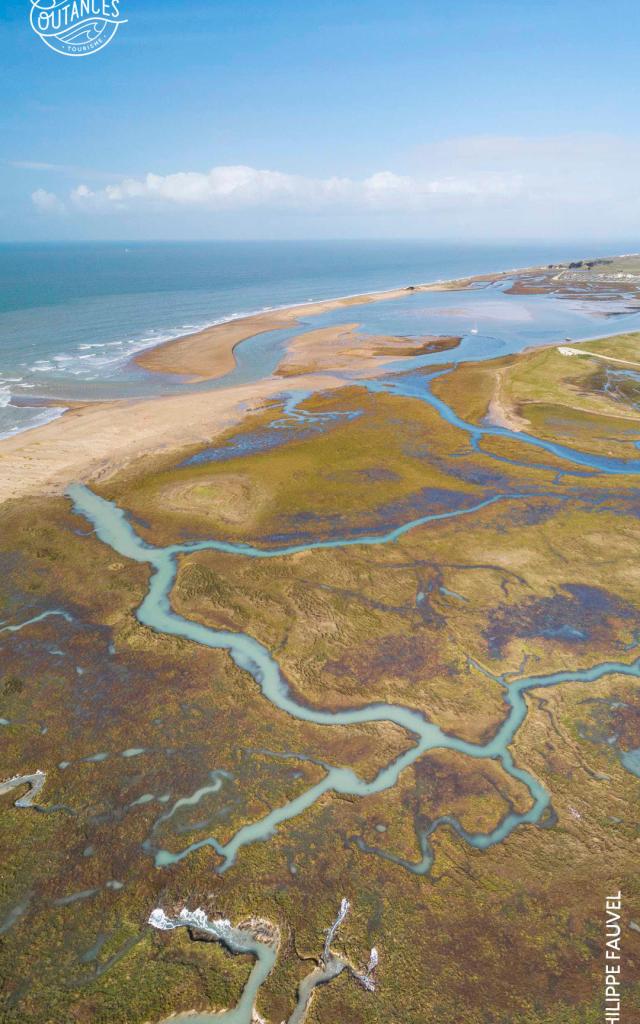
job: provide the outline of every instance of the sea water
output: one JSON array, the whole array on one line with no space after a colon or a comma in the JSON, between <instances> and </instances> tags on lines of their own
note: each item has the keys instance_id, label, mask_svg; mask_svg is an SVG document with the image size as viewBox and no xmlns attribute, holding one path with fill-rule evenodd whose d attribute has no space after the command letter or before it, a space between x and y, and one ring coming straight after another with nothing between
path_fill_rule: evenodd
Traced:
<instances>
[{"instance_id":1,"label":"sea water","mask_svg":"<svg viewBox=\"0 0 640 1024\"><path fill-rule=\"evenodd\" d=\"M584 243L564 243L504 245L457 245L429 242L318 242L70 243L0 245L0 438L59 416L65 402L173 393L186 387L179 379L144 372L130 360L137 351L230 318L284 305L589 256ZM366 315L371 327L416 333L455 331L462 321L459 315L438 315L432 324L416 314L440 303L452 310L476 299L454 295L422 297L422 306L414 302L399 328L394 318L398 307ZM282 330L239 345L234 382L247 382L272 373L292 332ZM624 246L598 244L598 254L615 254ZM502 320L502 334L515 327ZM349 318L363 320L361 308ZM527 329L517 331L519 344Z\"/></svg>"}]
</instances>

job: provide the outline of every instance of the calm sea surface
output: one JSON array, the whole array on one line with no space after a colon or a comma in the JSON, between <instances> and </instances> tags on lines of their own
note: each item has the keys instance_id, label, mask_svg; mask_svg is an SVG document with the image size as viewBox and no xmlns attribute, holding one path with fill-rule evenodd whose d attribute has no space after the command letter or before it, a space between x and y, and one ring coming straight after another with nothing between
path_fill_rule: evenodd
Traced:
<instances>
[{"instance_id":1,"label":"calm sea surface","mask_svg":"<svg viewBox=\"0 0 640 1024\"><path fill-rule=\"evenodd\" d=\"M185 387L178 380L146 373L131 364L131 356L139 350L220 321L270 307L592 255L582 243L491 246L385 242L309 242L113 243L0 245L0 437L26 429L59 414L60 409L42 408L37 399L80 400L160 394ZM474 297L448 294L357 311L357 318L363 325L406 334L468 332L478 346L487 333ZM572 330L576 337L615 330L604 322L581 325L586 315L577 310L553 313L547 304L521 303L509 313L488 304L486 295L482 297L491 326L490 336L510 349L535 341L538 322L545 340L557 331ZM272 371L291 331L279 331L240 346L235 381L250 381ZM623 247L598 245L598 256L620 252ZM481 326L470 327L477 314Z\"/></svg>"}]
</instances>

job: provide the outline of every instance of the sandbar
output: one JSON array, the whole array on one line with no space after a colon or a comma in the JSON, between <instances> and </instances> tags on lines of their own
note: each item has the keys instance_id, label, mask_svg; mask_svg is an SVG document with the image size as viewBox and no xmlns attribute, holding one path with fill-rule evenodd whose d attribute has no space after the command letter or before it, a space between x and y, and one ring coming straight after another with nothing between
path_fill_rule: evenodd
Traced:
<instances>
[{"instance_id":1,"label":"sandbar","mask_svg":"<svg viewBox=\"0 0 640 1024\"><path fill-rule=\"evenodd\" d=\"M354 323L302 332L291 340L277 375L266 380L208 391L136 400L122 400L74 405L58 419L0 441L0 502L30 495L62 494L72 480L102 480L143 457L206 443L266 401L288 390L327 390L345 385L343 377L336 375L347 367L365 369L372 376L393 357L417 355L438 348L453 348L459 338L405 338L358 335ZM477 282L495 282L525 271L513 270L446 281L429 283L290 306L232 320L165 343L137 355L134 360L143 368L204 382L224 376L235 366L234 348L242 341L268 331L302 325L307 317L337 309L402 298L416 292L465 289ZM496 395L492 415L505 415Z\"/></svg>"},{"instance_id":2,"label":"sandbar","mask_svg":"<svg viewBox=\"0 0 640 1024\"><path fill-rule=\"evenodd\" d=\"M217 324L195 333L179 337L138 353L133 359L137 365L151 372L185 376L192 381L208 381L224 376L235 367L234 350L239 343L259 334L279 329L302 325L304 318L343 308L404 297L416 292L442 289L445 284L426 284L308 303L263 312Z\"/></svg>"}]
</instances>

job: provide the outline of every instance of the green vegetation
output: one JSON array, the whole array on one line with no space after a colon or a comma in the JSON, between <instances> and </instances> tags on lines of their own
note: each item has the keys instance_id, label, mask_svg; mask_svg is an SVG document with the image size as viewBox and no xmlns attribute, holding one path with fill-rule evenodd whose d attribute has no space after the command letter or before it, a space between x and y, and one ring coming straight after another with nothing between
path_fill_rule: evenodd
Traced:
<instances>
[{"instance_id":1,"label":"green vegetation","mask_svg":"<svg viewBox=\"0 0 640 1024\"><path fill-rule=\"evenodd\" d=\"M322 727L288 717L259 696L253 680L221 653L149 632L133 616L146 591L148 568L115 558L61 500L50 499L2 509L0 619L19 623L46 609L64 608L74 621L48 618L15 634L1 634L0 716L4 717L0 778L40 768L48 773L38 812L14 809L15 792L2 797L0 928L8 921L0 955L6 1023L153 1024L172 1012L234 1005L251 965L183 932L166 937L145 926L152 907L199 906L237 922L256 915L279 924L282 954L263 991L258 1011L273 1024L291 1012L295 990L342 895L354 905L336 946L354 959L374 943L382 954L375 997L340 979L317 994L310 1024L432 1024L445 1018L470 1024L590 1024L599 1018L603 899L612 878L631 908L640 895L636 861L638 779L623 768L619 752L640 745L638 686L623 676L532 692L528 716L514 742L513 757L548 787L556 815L542 827L525 827L486 852L470 848L448 826L437 830L433 871L424 877L358 848L353 838L410 862L420 858L416 832L440 815L455 815L469 831L492 829L509 810L528 807L528 792L494 763L434 750L402 774L395 789L361 800L328 795L265 842L244 848L234 868L219 876L216 853L205 847L168 869L153 866L157 848L177 851L212 834L223 840L323 777L323 763L348 766L368 779L413 742L394 726ZM471 515L428 523L386 546L320 550L262 561L208 551L182 558L172 600L179 613L221 628L245 630L270 647L300 699L329 708L389 700L421 709L447 731L478 742L493 734L506 713L498 674L537 674L628 656L638 621L637 573L632 556L640 541L634 481L530 469L516 440L483 447L516 459L518 466L470 451L466 438L418 401L349 388L305 402L309 415L361 410L360 417L326 419L316 432L283 434L280 445L224 461L179 467L186 451L134 468L100 487L139 520L141 533L156 542L210 536L268 544L385 530L430 511L466 508L496 493L508 496ZM630 454L612 425L634 423L634 409L593 389L594 360L543 351L479 366L463 366L437 382L437 390L468 420L481 421L495 390L497 369L510 406L551 437L555 415L570 418L576 447ZM627 1009L636 1006L640 935L627 930ZM272 431L283 410L270 407L245 422L242 437ZM212 783L212 772L224 772L220 789L175 807ZM630 340L617 339L606 353L629 353Z\"/></svg>"}]
</instances>

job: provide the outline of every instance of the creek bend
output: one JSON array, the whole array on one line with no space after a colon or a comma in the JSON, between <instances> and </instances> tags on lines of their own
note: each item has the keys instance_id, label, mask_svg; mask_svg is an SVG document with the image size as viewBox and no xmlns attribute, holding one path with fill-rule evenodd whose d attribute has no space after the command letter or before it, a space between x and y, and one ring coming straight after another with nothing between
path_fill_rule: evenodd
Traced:
<instances>
[{"instance_id":1,"label":"creek bend","mask_svg":"<svg viewBox=\"0 0 640 1024\"><path fill-rule=\"evenodd\" d=\"M218 630L179 615L171 607L170 596L176 577L178 555L199 551L216 550L257 559L280 557L314 549L389 544L408 531L427 527L430 521L475 514L496 501L518 501L522 495L499 495L463 510L424 516L397 527L388 533L341 540L320 541L269 549L214 540L157 547L140 538L122 509L78 483L68 490L75 512L91 522L98 538L122 556L152 567L148 591L135 613L140 623L157 633L176 636L213 649L226 650L237 667L251 676L265 698L291 716L319 725L348 727L353 724L391 722L407 732L415 742L413 746L389 763L370 780L363 779L348 767L328 766L324 778L291 801L275 808L259 820L243 826L224 844L211 835L175 853L160 849L154 856L157 867L173 865L200 848L210 846L221 859L214 870L221 874L233 866L242 847L270 839L283 823L307 811L328 791L362 798L392 788L402 772L431 749L452 750L473 759L497 760L507 774L527 787L532 803L525 812L509 811L494 828L485 833L468 833L455 818L446 816L432 823L420 840L422 855L418 863L397 861L409 870L429 873L433 859L427 838L441 825L450 825L466 843L483 850L505 840L520 825L544 824L551 811L549 793L531 773L516 764L509 747L527 715L526 692L571 682L587 684L612 673L640 677L640 657L630 663L611 661L576 670L519 678L508 683L496 676L496 684L501 686L507 715L487 743L472 743L445 732L420 711L398 704L379 702L335 711L309 706L297 700L271 651L248 633Z\"/></svg>"}]
</instances>

